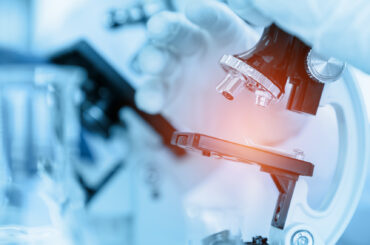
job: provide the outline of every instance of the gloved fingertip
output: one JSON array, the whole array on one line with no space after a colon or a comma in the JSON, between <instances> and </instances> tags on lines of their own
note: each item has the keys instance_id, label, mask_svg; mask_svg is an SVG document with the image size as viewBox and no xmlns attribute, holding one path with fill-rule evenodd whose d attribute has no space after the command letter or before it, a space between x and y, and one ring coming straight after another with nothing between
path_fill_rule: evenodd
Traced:
<instances>
[{"instance_id":1,"label":"gloved fingertip","mask_svg":"<svg viewBox=\"0 0 370 245\"><path fill-rule=\"evenodd\" d=\"M177 26L173 20L175 18L173 13L168 12L164 11L164 12L159 13L150 18L147 24L147 28L148 34L151 39L159 41L164 40L168 40L175 33L176 33Z\"/></svg>"},{"instance_id":2,"label":"gloved fingertip","mask_svg":"<svg viewBox=\"0 0 370 245\"><path fill-rule=\"evenodd\" d=\"M185 13L188 19L195 24L203 28L207 29L212 26L217 22L218 19L218 15L216 10L215 12L214 9L212 5L207 1L202 1L198 2L192 2L188 4L186 8Z\"/></svg>"},{"instance_id":3,"label":"gloved fingertip","mask_svg":"<svg viewBox=\"0 0 370 245\"><path fill-rule=\"evenodd\" d=\"M151 45L146 45L140 52L138 56L138 62L140 69L142 72L154 75L166 74L172 71L174 67L173 67L175 60L173 56L166 50L157 48Z\"/></svg>"},{"instance_id":4,"label":"gloved fingertip","mask_svg":"<svg viewBox=\"0 0 370 245\"><path fill-rule=\"evenodd\" d=\"M162 82L157 80L153 80L148 82L142 86L138 88L138 89L135 94L135 102L138 108L143 111L150 114L156 114L160 113L163 108L165 104L166 91Z\"/></svg>"}]
</instances>

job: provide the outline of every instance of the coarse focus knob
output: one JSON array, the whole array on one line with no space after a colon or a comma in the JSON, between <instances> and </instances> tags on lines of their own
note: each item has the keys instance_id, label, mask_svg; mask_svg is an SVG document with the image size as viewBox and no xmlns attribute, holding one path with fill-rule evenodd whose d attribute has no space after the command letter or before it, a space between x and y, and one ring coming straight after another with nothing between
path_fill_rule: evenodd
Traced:
<instances>
[{"instance_id":1,"label":"coarse focus knob","mask_svg":"<svg viewBox=\"0 0 370 245\"><path fill-rule=\"evenodd\" d=\"M311 77L317 81L322 83L326 83L333 82L339 79L344 69L345 65L345 63L334 58L327 58L323 56L318 54L312 50L311 49L307 56L307 71L310 77Z\"/></svg>"}]
</instances>

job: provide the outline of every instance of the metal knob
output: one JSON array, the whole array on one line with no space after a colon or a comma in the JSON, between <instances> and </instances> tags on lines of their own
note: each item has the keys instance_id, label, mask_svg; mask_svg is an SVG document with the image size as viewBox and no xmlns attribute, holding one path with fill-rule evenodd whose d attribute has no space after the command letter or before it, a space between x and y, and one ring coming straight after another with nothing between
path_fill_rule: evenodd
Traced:
<instances>
[{"instance_id":1,"label":"metal knob","mask_svg":"<svg viewBox=\"0 0 370 245\"><path fill-rule=\"evenodd\" d=\"M236 94L240 91L243 86L243 81L241 80L244 80L242 76L238 74L229 73L221 83L216 87L216 91L221 94L226 98L229 100L233 100Z\"/></svg>"},{"instance_id":2,"label":"metal knob","mask_svg":"<svg viewBox=\"0 0 370 245\"><path fill-rule=\"evenodd\" d=\"M311 77L317 81L322 83L326 83L333 82L340 78L345 66L345 63L334 58L327 58L323 56L318 54L312 50L311 49L307 56L307 71L310 77Z\"/></svg>"},{"instance_id":3,"label":"metal knob","mask_svg":"<svg viewBox=\"0 0 370 245\"><path fill-rule=\"evenodd\" d=\"M314 245L314 239L312 235L309 231L305 230L298 230L300 231L296 231L291 238L291 245Z\"/></svg>"}]
</instances>

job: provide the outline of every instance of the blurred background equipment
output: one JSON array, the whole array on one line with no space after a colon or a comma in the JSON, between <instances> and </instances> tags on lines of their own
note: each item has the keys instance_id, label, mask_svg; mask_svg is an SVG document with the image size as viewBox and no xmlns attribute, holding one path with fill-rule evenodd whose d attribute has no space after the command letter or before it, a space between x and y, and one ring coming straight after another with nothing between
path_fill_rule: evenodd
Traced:
<instances>
[{"instance_id":1,"label":"blurred background equipment","mask_svg":"<svg viewBox=\"0 0 370 245\"><path fill-rule=\"evenodd\" d=\"M165 10L175 11L172 0L143 0L143 1L136 3L131 6L124 8L113 9L109 11L108 27L112 29L118 28L126 25L142 23L145 24L149 18L155 14Z\"/></svg>"},{"instance_id":2,"label":"blurred background equipment","mask_svg":"<svg viewBox=\"0 0 370 245\"><path fill-rule=\"evenodd\" d=\"M164 145L168 146L178 157L186 153L183 150L170 144L172 135L175 131L174 127L161 115L150 115L139 110L136 106L134 100L134 90L126 80L107 63L86 41L81 41L71 47L51 56L50 61L57 64L70 65L75 65L84 68L89 76L87 78L81 86L82 98L82 102L80 111L82 123L85 128L93 132L102 134L106 137L110 136L111 128L120 124L119 113L122 108L127 106L132 108L137 113L162 137Z\"/></svg>"},{"instance_id":3,"label":"blurred background equipment","mask_svg":"<svg viewBox=\"0 0 370 245\"><path fill-rule=\"evenodd\" d=\"M82 69L71 67L61 67L46 65L13 65L0 65L0 85L1 89L0 102L1 153L2 179L0 195L1 201L0 214L0 241L4 244L49 244L58 236L58 244L69 244L68 238L64 233L64 224L62 220L64 209L68 209L70 205L77 205L83 198L75 182L70 176L71 166L74 162L74 154L78 149L78 144L80 125L75 104L74 95L84 76Z\"/></svg>"}]
</instances>

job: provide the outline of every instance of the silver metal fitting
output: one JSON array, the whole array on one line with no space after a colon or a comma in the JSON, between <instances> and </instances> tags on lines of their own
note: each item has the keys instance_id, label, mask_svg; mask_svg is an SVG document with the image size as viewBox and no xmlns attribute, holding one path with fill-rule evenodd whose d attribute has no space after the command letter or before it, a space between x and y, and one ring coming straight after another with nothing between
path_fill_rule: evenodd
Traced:
<instances>
[{"instance_id":1,"label":"silver metal fitting","mask_svg":"<svg viewBox=\"0 0 370 245\"><path fill-rule=\"evenodd\" d=\"M216 87L216 91L220 93L226 98L229 100L233 100L236 95L241 89L243 86L243 82L244 78L240 75L239 74L229 73L221 83Z\"/></svg>"},{"instance_id":2,"label":"silver metal fitting","mask_svg":"<svg viewBox=\"0 0 370 245\"><path fill-rule=\"evenodd\" d=\"M270 93L264 90L259 90L258 88L255 92L256 99L255 101L256 105L258 105L262 107L266 107L271 103L272 99L272 97Z\"/></svg>"},{"instance_id":3,"label":"silver metal fitting","mask_svg":"<svg viewBox=\"0 0 370 245\"><path fill-rule=\"evenodd\" d=\"M345 67L345 63L341 61L334 58L327 58L323 56L318 54L311 49L307 56L306 61L306 67L308 75L312 78L319 82L324 83L328 83L336 81L340 78Z\"/></svg>"},{"instance_id":4,"label":"silver metal fitting","mask_svg":"<svg viewBox=\"0 0 370 245\"><path fill-rule=\"evenodd\" d=\"M300 149L293 149L293 153L295 158L299 160L304 160L305 156L304 151Z\"/></svg>"},{"instance_id":5,"label":"silver metal fitting","mask_svg":"<svg viewBox=\"0 0 370 245\"><path fill-rule=\"evenodd\" d=\"M228 73L225 79L217 86L216 90L220 93L224 95L224 97L230 100L233 100L236 94L244 87L254 93L256 97L255 104L266 108L273 100L278 100L281 94L280 89L266 77L258 71L241 60L231 55L225 55L221 58L220 63L223 67Z\"/></svg>"},{"instance_id":6,"label":"silver metal fitting","mask_svg":"<svg viewBox=\"0 0 370 245\"><path fill-rule=\"evenodd\" d=\"M305 230L297 230L293 235L291 239L291 245L312 245L314 244L314 240L312 235L309 231Z\"/></svg>"}]
</instances>

